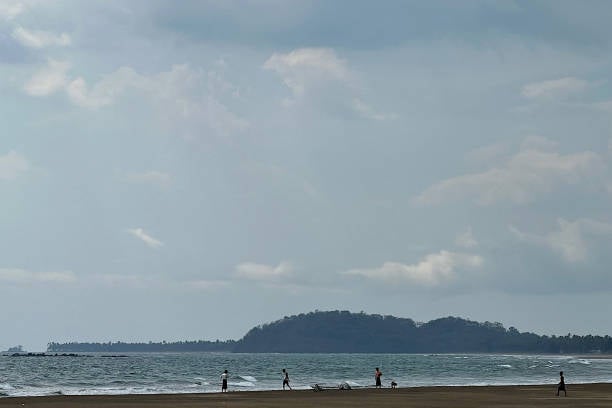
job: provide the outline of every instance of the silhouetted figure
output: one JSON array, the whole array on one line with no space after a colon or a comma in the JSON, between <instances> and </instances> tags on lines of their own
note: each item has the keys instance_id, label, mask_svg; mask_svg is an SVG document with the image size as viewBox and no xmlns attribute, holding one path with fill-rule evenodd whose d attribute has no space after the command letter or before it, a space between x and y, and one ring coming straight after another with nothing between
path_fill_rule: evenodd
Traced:
<instances>
[{"instance_id":1,"label":"silhouetted figure","mask_svg":"<svg viewBox=\"0 0 612 408\"><path fill-rule=\"evenodd\" d=\"M381 380L382 374L382 373L377 366L376 368L375 375L375 384L376 388L381 388L382 386Z\"/></svg>"},{"instance_id":2,"label":"silhouetted figure","mask_svg":"<svg viewBox=\"0 0 612 408\"><path fill-rule=\"evenodd\" d=\"M395 381L391 381L391 388L394 389L397 387L397 383Z\"/></svg>"},{"instance_id":3,"label":"silhouetted figure","mask_svg":"<svg viewBox=\"0 0 612 408\"><path fill-rule=\"evenodd\" d=\"M556 395L559 396L561 390L562 391L564 392L564 396L567 396L566 387L564 379L563 371L561 371L559 375L560 375L560 382L559 382L557 391Z\"/></svg>"},{"instance_id":4,"label":"silhouetted figure","mask_svg":"<svg viewBox=\"0 0 612 408\"><path fill-rule=\"evenodd\" d=\"M229 371L225 370L224 371L221 375L222 384L221 388L221 392L227 392L228 384L228 372Z\"/></svg>"},{"instance_id":5,"label":"silhouetted figure","mask_svg":"<svg viewBox=\"0 0 612 408\"><path fill-rule=\"evenodd\" d=\"M290 383L288 372L287 373L286 369L282 369L283 375L284 373L283 386L283 390L285 390L285 386L286 386L290 389L288 390L292 390L292 389L289 384L289 381Z\"/></svg>"}]
</instances>

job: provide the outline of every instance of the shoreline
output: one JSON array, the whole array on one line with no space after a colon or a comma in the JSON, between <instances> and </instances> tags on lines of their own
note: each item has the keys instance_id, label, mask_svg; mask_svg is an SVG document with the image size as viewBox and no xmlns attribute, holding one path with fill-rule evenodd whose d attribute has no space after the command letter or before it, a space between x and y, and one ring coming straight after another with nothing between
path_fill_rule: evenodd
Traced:
<instances>
[{"instance_id":1,"label":"shoreline","mask_svg":"<svg viewBox=\"0 0 612 408\"><path fill-rule=\"evenodd\" d=\"M86 406L92 408L108 408L118 406L125 408L163 407L169 406L187 408L218 406L238 408L255 407L284 407L289 406L299 408L321 407L372 406L393 408L408 407L452 407L456 408L502 406L541 407L553 406L558 407L612 407L612 383L590 383L586 384L568 384L568 397L556 397L556 384L539 385L485 386L462 386L410 387L394 389L387 388L381 389L328 390L319 392L308 390L280 391L237 391L226 393L160 394L88 395L69 396L65 395L30 397L0 397L0 407L19 406L50 408L73 408Z\"/></svg>"}]
</instances>

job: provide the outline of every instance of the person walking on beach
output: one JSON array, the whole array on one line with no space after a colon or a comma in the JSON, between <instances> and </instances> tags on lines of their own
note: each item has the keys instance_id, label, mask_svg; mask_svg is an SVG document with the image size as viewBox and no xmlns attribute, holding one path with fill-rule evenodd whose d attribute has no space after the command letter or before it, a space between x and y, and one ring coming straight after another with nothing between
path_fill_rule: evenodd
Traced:
<instances>
[{"instance_id":1,"label":"person walking on beach","mask_svg":"<svg viewBox=\"0 0 612 408\"><path fill-rule=\"evenodd\" d=\"M557 391L556 396L559 396L561 390L562 391L564 392L564 396L567 396L566 388L565 384L563 371L561 371L559 375L560 375L560 382L559 382Z\"/></svg>"},{"instance_id":2,"label":"person walking on beach","mask_svg":"<svg viewBox=\"0 0 612 408\"><path fill-rule=\"evenodd\" d=\"M382 373L379 368L380 367L376 367L375 376L375 387L377 388L381 388L382 386L381 380L382 374Z\"/></svg>"},{"instance_id":3,"label":"person walking on beach","mask_svg":"<svg viewBox=\"0 0 612 408\"><path fill-rule=\"evenodd\" d=\"M290 389L288 390L292 390L292 389L289 384L289 381L290 383L288 372L285 370L287 369L282 369L282 371L284 375L283 384L282 383L283 389L284 391L286 386Z\"/></svg>"},{"instance_id":4,"label":"person walking on beach","mask_svg":"<svg viewBox=\"0 0 612 408\"><path fill-rule=\"evenodd\" d=\"M228 378L228 372L229 371L225 370L224 371L221 375L222 386L221 387L221 392L227 392L227 388L228 388L227 384Z\"/></svg>"}]
</instances>

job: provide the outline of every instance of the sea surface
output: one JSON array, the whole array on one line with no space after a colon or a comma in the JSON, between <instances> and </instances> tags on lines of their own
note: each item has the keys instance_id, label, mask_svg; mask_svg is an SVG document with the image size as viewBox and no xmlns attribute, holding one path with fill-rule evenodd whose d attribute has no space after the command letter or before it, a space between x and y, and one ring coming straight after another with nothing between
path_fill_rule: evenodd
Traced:
<instances>
[{"instance_id":1,"label":"sea surface","mask_svg":"<svg viewBox=\"0 0 612 408\"><path fill-rule=\"evenodd\" d=\"M383 374L383 385L387 388L393 379L399 387L477 385L557 384L559 371L564 371L568 388L573 383L612 382L612 359L584 358L570 356L520 355L434 354L246 354L220 353L131 353L113 357L106 353L92 353L73 357L20 357L0 356L0 397L45 395L187 393L218 392L220 388L220 375L226 368L229 372L229 391L278 390L282 388L282 368L288 369L293 389L308 389L314 383L333 386L346 382L354 387L373 386L375 367L380 367Z\"/></svg>"}]
</instances>

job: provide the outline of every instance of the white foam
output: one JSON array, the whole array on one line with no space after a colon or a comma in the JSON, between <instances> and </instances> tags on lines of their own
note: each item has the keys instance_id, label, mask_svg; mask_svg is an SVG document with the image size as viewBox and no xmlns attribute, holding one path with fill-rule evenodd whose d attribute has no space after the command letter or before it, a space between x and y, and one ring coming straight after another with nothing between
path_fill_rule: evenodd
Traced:
<instances>
[{"instance_id":1,"label":"white foam","mask_svg":"<svg viewBox=\"0 0 612 408\"><path fill-rule=\"evenodd\" d=\"M257 379L255 377L248 375L240 375L237 377L239 377L249 382L253 382L251 383L257 382Z\"/></svg>"},{"instance_id":2,"label":"white foam","mask_svg":"<svg viewBox=\"0 0 612 408\"><path fill-rule=\"evenodd\" d=\"M242 387L253 387L255 386L252 382L248 381L242 381L240 382L232 382L228 383L229 386Z\"/></svg>"},{"instance_id":3,"label":"white foam","mask_svg":"<svg viewBox=\"0 0 612 408\"><path fill-rule=\"evenodd\" d=\"M584 359L573 359L568 361L569 364L579 364L590 365L591 363L591 361Z\"/></svg>"}]
</instances>

